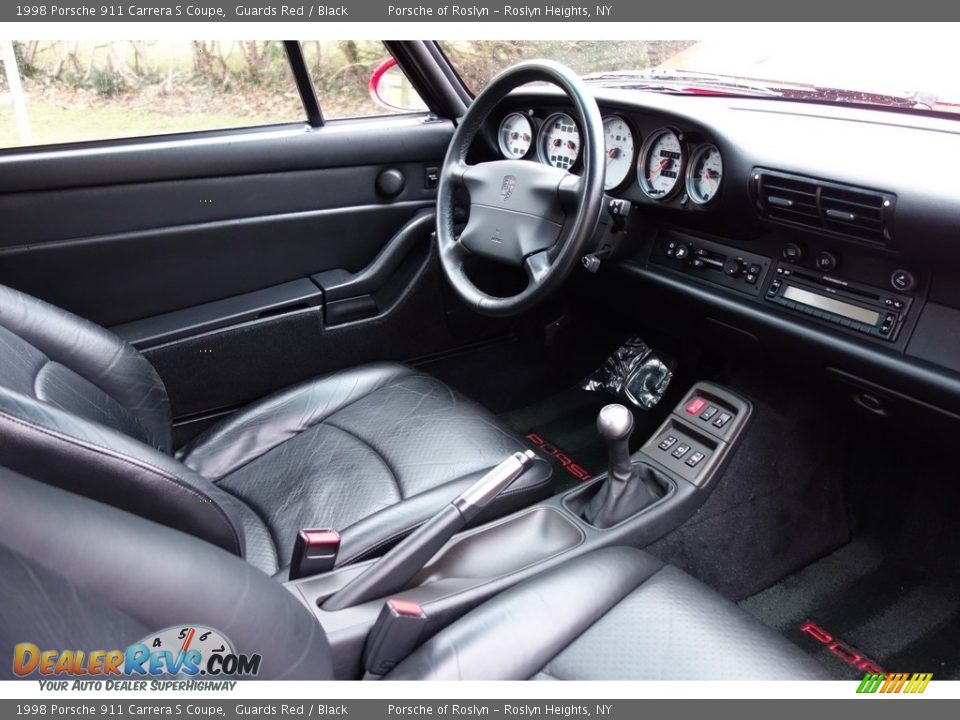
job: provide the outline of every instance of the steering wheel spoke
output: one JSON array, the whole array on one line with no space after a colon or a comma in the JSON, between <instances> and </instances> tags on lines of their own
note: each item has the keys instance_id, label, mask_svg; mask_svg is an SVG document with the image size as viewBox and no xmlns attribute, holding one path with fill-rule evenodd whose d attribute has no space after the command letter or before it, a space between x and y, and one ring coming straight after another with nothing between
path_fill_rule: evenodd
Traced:
<instances>
[{"instance_id":1,"label":"steering wheel spoke","mask_svg":"<svg viewBox=\"0 0 960 720\"><path fill-rule=\"evenodd\" d=\"M561 204L565 208L576 208L583 194L585 181L582 177L568 172L561 180L558 187L558 193Z\"/></svg>"},{"instance_id":2,"label":"steering wheel spoke","mask_svg":"<svg viewBox=\"0 0 960 720\"><path fill-rule=\"evenodd\" d=\"M542 284L549 275L552 265L549 250L539 251L524 258L523 267L526 274L531 285L538 286Z\"/></svg>"}]
</instances>

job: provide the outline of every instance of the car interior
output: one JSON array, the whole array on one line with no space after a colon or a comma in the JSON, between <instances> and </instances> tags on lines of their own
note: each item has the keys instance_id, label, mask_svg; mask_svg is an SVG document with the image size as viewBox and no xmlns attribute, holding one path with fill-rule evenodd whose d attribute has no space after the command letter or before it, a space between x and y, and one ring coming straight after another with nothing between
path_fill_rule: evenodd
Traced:
<instances>
[{"instance_id":1,"label":"car interior","mask_svg":"<svg viewBox=\"0 0 960 720\"><path fill-rule=\"evenodd\" d=\"M261 679L479 680L854 679L876 672L932 672L937 679L960 678L960 573L956 567L958 488L951 447L960 421L960 198L951 174L960 164L960 126L939 112L700 93L661 93L590 83L554 60L527 60L507 68L474 96L436 43L398 40L384 45L429 109L421 112L325 121L294 42L286 46L310 122L0 151L0 593L3 648L29 637L48 647L124 647L153 631L186 622L215 626L246 652L262 653Z\"/></svg>"}]
</instances>

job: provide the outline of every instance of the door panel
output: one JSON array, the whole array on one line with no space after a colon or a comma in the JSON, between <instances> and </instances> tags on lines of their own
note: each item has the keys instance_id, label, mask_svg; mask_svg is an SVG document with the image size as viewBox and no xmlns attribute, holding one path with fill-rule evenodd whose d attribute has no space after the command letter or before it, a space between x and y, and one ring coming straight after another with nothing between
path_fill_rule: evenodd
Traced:
<instances>
[{"instance_id":1,"label":"door panel","mask_svg":"<svg viewBox=\"0 0 960 720\"><path fill-rule=\"evenodd\" d=\"M104 325L123 323L267 287L331 269L361 270L416 211L433 203L436 192L424 182L426 168L440 164L452 125L412 117L342 122L309 131L254 132L240 140L236 132L135 144L121 143L46 152L0 154L0 213L5 231L0 236L0 281L45 299ZM376 178L387 168L400 170L406 181L403 191L388 199L377 193ZM172 160L179 160L181 177L172 181ZM78 173L83 160L90 162L86 172Z\"/></svg>"},{"instance_id":2,"label":"door panel","mask_svg":"<svg viewBox=\"0 0 960 720\"><path fill-rule=\"evenodd\" d=\"M404 360L442 351L503 329L503 323L473 325L467 338L446 322L447 294L430 241L432 218L422 216L436 201L427 170L440 166L454 126L424 115L333 122L315 129L291 126L60 147L45 151L0 151L0 281L116 329L143 348L167 384L183 440L216 415L298 380L359 362L382 359ZM388 198L378 187L377 178L387 169L399 170L405 180L402 190Z\"/></svg>"}]
</instances>

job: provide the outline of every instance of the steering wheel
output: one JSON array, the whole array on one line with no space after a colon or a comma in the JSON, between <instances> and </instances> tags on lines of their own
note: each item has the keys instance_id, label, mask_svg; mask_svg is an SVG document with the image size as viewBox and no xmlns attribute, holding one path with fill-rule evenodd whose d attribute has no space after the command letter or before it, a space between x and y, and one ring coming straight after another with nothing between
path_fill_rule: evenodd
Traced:
<instances>
[{"instance_id":1,"label":"steering wheel","mask_svg":"<svg viewBox=\"0 0 960 720\"><path fill-rule=\"evenodd\" d=\"M442 270L459 296L476 311L490 316L512 316L527 310L552 292L571 274L596 230L602 206L605 167L603 162L604 140L600 112L591 93L573 70L553 61L536 60L519 63L499 74L474 100L455 131L440 173L437 203L437 237ZM465 159L474 138L498 103L517 86L542 80L560 87L570 100L580 131L583 168L580 176L535 161L511 159L468 165ZM528 282L524 290L510 297L496 297L478 289L465 271L465 261L473 254L505 265L524 268ZM454 196L457 188L465 188L470 198L469 221L458 238L454 230Z\"/></svg>"}]
</instances>

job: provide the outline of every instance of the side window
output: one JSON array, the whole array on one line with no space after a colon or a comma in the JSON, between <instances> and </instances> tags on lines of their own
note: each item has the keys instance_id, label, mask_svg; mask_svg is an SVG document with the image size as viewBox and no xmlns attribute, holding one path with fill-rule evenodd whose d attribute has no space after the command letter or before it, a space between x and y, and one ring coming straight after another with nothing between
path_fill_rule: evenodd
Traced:
<instances>
[{"instance_id":1,"label":"side window","mask_svg":"<svg viewBox=\"0 0 960 720\"><path fill-rule=\"evenodd\" d=\"M0 41L0 148L40 145L275 124L306 120L282 41L174 40L51 40Z\"/></svg>"},{"instance_id":2,"label":"side window","mask_svg":"<svg viewBox=\"0 0 960 720\"><path fill-rule=\"evenodd\" d=\"M317 97L325 119L348 118L423 111L428 109L381 41L333 41L301 40L301 46L307 67L313 80Z\"/></svg>"}]
</instances>

